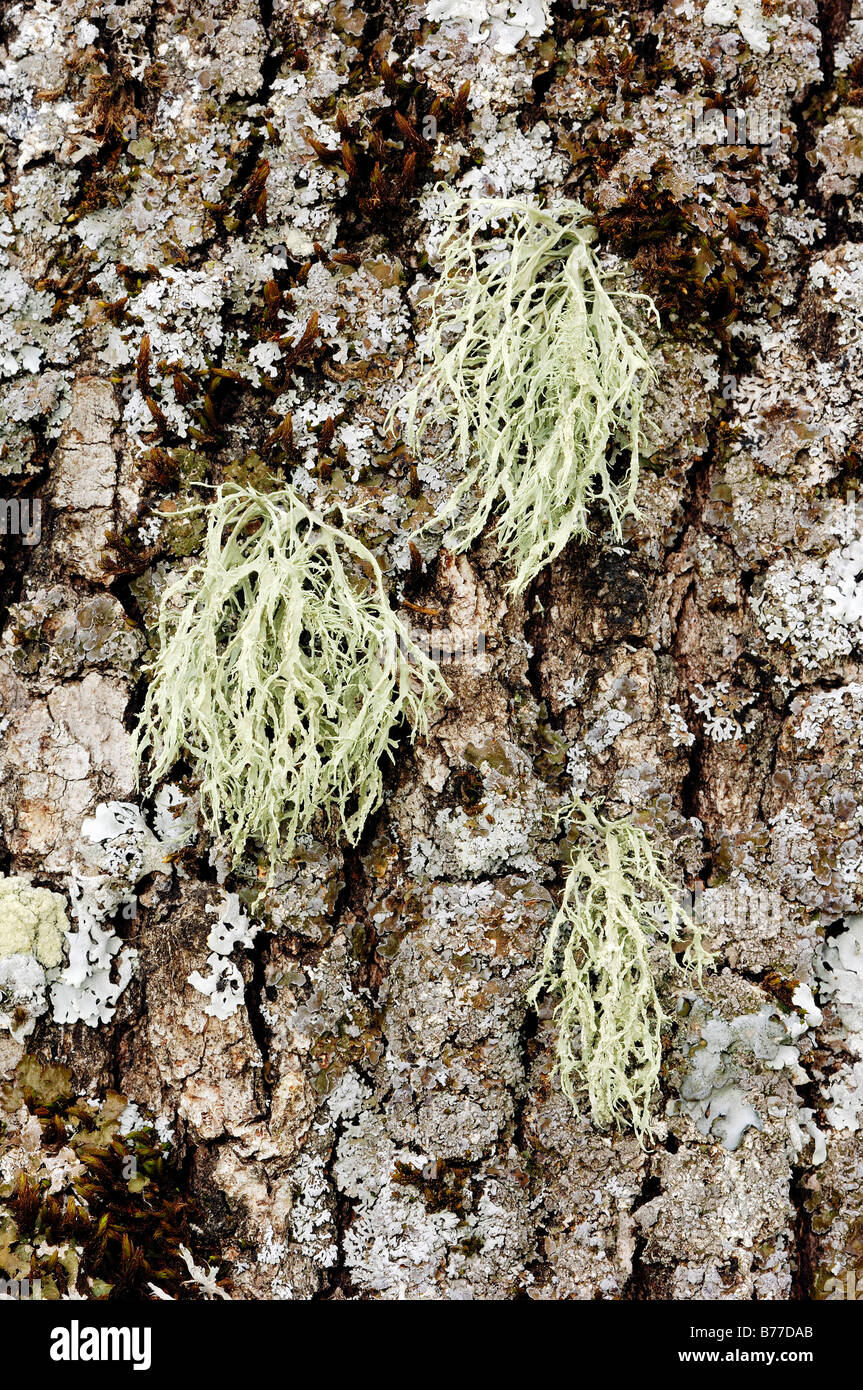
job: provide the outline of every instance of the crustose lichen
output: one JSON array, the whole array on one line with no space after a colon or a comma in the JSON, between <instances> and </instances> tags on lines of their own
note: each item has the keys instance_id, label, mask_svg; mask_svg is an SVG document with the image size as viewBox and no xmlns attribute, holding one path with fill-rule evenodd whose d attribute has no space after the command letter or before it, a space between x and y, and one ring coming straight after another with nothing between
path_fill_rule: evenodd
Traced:
<instances>
[{"instance_id":1,"label":"crustose lichen","mask_svg":"<svg viewBox=\"0 0 863 1390\"><path fill-rule=\"evenodd\" d=\"M64 946L69 926L64 896L45 888L33 887L26 878L15 876L7 877L0 875L0 958L21 954L32 955L44 968L54 968L62 962Z\"/></svg>"},{"instance_id":2,"label":"crustose lichen","mask_svg":"<svg viewBox=\"0 0 863 1390\"><path fill-rule=\"evenodd\" d=\"M54 979L63 960L69 927L65 897L43 887L34 887L24 877L0 875L0 1030L8 1029L18 1041L33 1031L36 1020L47 1008L46 991L50 979Z\"/></svg>"},{"instance_id":3,"label":"crustose lichen","mask_svg":"<svg viewBox=\"0 0 863 1390\"><path fill-rule=\"evenodd\" d=\"M292 854L297 835L306 830L319 810L354 842L384 794L379 760L394 747L393 727L404 718L416 734L426 733L429 711L447 688L437 668L411 642L388 604L378 561L361 541L310 510L290 487L267 494L225 483L206 507L207 531L201 558L163 593L158 626L159 645L136 739L139 762L150 756L146 784L151 788L185 754L199 779L204 817L215 836L226 831L235 862L250 839L261 843L271 860Z\"/></svg>"},{"instance_id":4,"label":"crustose lichen","mask_svg":"<svg viewBox=\"0 0 863 1390\"><path fill-rule=\"evenodd\" d=\"M445 427L437 458L444 459L453 451L465 472L435 521L453 520L449 543L457 552L468 548L496 512L498 544L515 571L510 588L517 593L575 537L587 538L591 506L601 501L618 538L623 518L634 511L644 394L653 374L647 350L623 319L605 284L590 244L594 234L580 205L566 202L550 212L524 202L499 199L470 199L451 202L441 250L441 277L432 304L430 367L403 402L406 442L420 453L433 427ZM478 231L505 222L503 240L477 240ZM614 456L619 454L624 480L613 478Z\"/></svg>"},{"instance_id":5,"label":"crustose lichen","mask_svg":"<svg viewBox=\"0 0 863 1390\"><path fill-rule=\"evenodd\" d=\"M651 945L661 946L670 966L700 975L710 958L703 945L700 927L682 911L660 852L653 847L645 831L626 820L602 821L592 809L577 801L573 806L581 843L567 877L560 906L545 944L541 970L527 996L533 1005L543 990L555 1001L554 1018L557 1027L556 1066L564 1093L578 1111L577 1091L585 1089L592 1118L599 1127L630 1125L642 1144L652 1131L651 1110L662 1063L661 1029L668 1019L659 1000L651 960ZM679 965L674 953L675 945L683 954ZM689 938L685 946L676 939L683 934Z\"/></svg>"}]
</instances>

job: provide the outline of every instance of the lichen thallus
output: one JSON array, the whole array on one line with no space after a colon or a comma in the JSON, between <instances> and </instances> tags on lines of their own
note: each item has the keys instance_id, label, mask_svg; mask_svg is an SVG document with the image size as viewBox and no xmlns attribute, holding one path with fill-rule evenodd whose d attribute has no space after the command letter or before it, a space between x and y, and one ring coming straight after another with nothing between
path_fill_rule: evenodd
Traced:
<instances>
[{"instance_id":1,"label":"lichen thallus","mask_svg":"<svg viewBox=\"0 0 863 1390\"><path fill-rule=\"evenodd\" d=\"M448 690L437 668L410 640L390 607L377 559L350 531L359 509L342 509L342 524L308 507L290 486L269 493L225 483L203 504L208 524L201 558L162 594L156 654L135 745L150 788L185 754L199 780L203 816L214 835L226 835L234 862L257 840L271 861L288 858L319 811L353 843L384 797L380 758L394 748L393 728L404 718L414 736L427 732L429 713ZM654 376L648 352L621 314L595 259L585 211L571 202L545 210L521 200L449 201L441 241L441 275L432 300L427 369L388 418L391 429L402 419L407 444L430 462L456 458L462 475L431 525L450 524L447 542L456 551L467 549L495 516L498 547L513 571L509 589L519 593L572 539L588 537L597 507L604 507L614 536L634 509L645 394ZM563 1090L575 1106L583 1087L596 1125L629 1124L644 1143L661 1064L662 1011L651 966L651 942L668 953L682 920L662 858L644 830L625 820L603 821L581 803L569 808L580 837L529 1000L545 991L556 1001L557 1065ZM688 922L682 969L701 971L708 958L696 925Z\"/></svg>"}]
</instances>

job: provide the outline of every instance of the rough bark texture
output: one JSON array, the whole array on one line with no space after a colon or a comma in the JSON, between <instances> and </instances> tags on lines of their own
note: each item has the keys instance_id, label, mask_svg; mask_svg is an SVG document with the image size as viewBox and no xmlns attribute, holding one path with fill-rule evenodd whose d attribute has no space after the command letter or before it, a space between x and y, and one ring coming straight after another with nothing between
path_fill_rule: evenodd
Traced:
<instances>
[{"instance_id":1,"label":"rough bark texture","mask_svg":"<svg viewBox=\"0 0 863 1390\"><path fill-rule=\"evenodd\" d=\"M89 1101L88 1124L119 1161L137 1124L166 1149L186 1212L178 1235L236 1298L660 1299L825 1297L859 1260L863 1238L863 936L863 803L859 797L863 700L863 540L856 496L863 403L863 13L857 0L645 0L632 9L545 2L360 5L290 0L23 0L1 19L0 478L6 499L41 499L41 534L3 536L0 785L5 870L66 895L79 963L50 973L42 997L0 996L0 1273L70 1282L38 1261L17 1175L29 1173L34 1204L81 1185L80 1116L51 1131L42 1087ZM413 626L484 634L484 647L445 667L452 695L422 746L402 742L383 806L355 851L322 833L276 875L260 915L210 970L242 987L233 1013L204 992L214 924L241 915L268 869L253 856L233 875L197 828L194 785L181 766L169 798L137 802L130 742L159 591L201 539L193 521L171 517L202 482L291 480L313 500L366 501L363 537L379 556L396 605ZM570 550L514 601L492 535L463 557L410 538L454 479L410 459L382 426L388 408L415 377L436 251L436 180L483 192L579 198L597 221L599 257L659 305L662 329L642 325L658 370L653 433L624 545L602 535ZM565 869L551 809L575 792L639 819L671 854L680 887L699 888L717 964L699 989L662 980L671 1027L651 1149L573 1114L553 1075L554 1020L525 1002ZM180 1297L206 1290L177 1281L176 1242L137 1265L116 1251L100 1277L144 1295L167 1262ZM24 1053L43 1066L21 1090Z\"/></svg>"}]
</instances>

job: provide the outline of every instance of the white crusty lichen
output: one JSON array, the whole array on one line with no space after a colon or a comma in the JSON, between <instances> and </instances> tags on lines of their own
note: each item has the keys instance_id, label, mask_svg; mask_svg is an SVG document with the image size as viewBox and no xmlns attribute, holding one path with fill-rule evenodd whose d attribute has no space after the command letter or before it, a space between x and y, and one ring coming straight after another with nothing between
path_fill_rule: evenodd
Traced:
<instances>
[{"instance_id":1,"label":"white crusty lichen","mask_svg":"<svg viewBox=\"0 0 863 1390\"><path fill-rule=\"evenodd\" d=\"M468 548L495 514L499 547L514 569L511 590L518 592L575 537L587 538L594 504L604 505L614 537L621 539L623 517L634 512L644 394L653 377L650 357L635 332L625 323L590 248L594 233L580 204L564 203L546 211L524 200L455 198L449 202L441 254L441 279L432 304L429 368L389 418L390 428L403 415L407 444L422 455L436 430L444 429L443 441L434 446L430 461L442 461L454 452L463 474L435 521L453 521L449 543L457 552ZM610 461L618 456L623 479L616 481ZM502 240L488 235L503 223Z\"/></svg>"},{"instance_id":2,"label":"white crusty lichen","mask_svg":"<svg viewBox=\"0 0 863 1390\"><path fill-rule=\"evenodd\" d=\"M410 867L415 877L468 879L492 877L507 870L542 876L545 863L553 853L548 834L549 827L545 813L547 789L534 775L530 758L513 742L490 740L483 748L469 745L465 752L465 765L475 769L482 784L482 794L476 806L444 806L436 810L426 832L418 831L411 834Z\"/></svg>"},{"instance_id":3,"label":"white crusty lichen","mask_svg":"<svg viewBox=\"0 0 863 1390\"><path fill-rule=\"evenodd\" d=\"M769 52L771 35L766 25L761 0L709 0L702 13L702 22L708 26L727 27L736 26L740 34L754 54L765 54Z\"/></svg>"},{"instance_id":4,"label":"white crusty lichen","mask_svg":"<svg viewBox=\"0 0 863 1390\"><path fill-rule=\"evenodd\" d=\"M206 505L207 531L201 559L163 592L159 618L159 647L135 742L139 763L150 760L144 781L151 788L185 755L199 778L203 814L214 836L226 833L234 862L252 839L265 848L272 864L291 855L296 841L320 812L354 843L384 795L380 760L394 749L394 725L404 718L414 735L426 733L429 713L447 688L436 666L411 641L389 606L378 561L361 541L308 508L292 488L266 493L226 483Z\"/></svg>"},{"instance_id":5,"label":"white crusty lichen","mask_svg":"<svg viewBox=\"0 0 863 1390\"><path fill-rule=\"evenodd\" d=\"M537 38L545 34L550 22L548 0L428 0L425 11L427 18L433 22L458 26L466 30L471 44L489 43L497 54L508 56L516 52L519 43L526 37Z\"/></svg>"},{"instance_id":6,"label":"white crusty lichen","mask_svg":"<svg viewBox=\"0 0 863 1390\"><path fill-rule=\"evenodd\" d=\"M126 880L130 887L154 872L169 872L172 859L196 833L195 815L188 799L172 784L165 784L154 798L153 829L148 825L139 807L133 803L114 801L99 804L93 816L84 820L81 831L82 845L98 847L85 853L89 865L117 878Z\"/></svg>"},{"instance_id":7,"label":"white crusty lichen","mask_svg":"<svg viewBox=\"0 0 863 1390\"><path fill-rule=\"evenodd\" d=\"M662 1061L662 1027L669 1020L658 995L650 949L660 947L668 965L699 977L710 958L704 947L700 926L683 912L660 851L652 845L645 831L626 820L601 820L591 808L578 801L569 808L579 845L566 879L560 907L546 939L540 971L527 996L533 1005L544 990L555 1001L554 1020L557 1028L556 1067L564 1093L578 1111L578 1092L585 1089L593 1122L602 1128L612 1125L631 1127L642 1145L652 1132L652 1109ZM681 963L676 960L674 946L682 951Z\"/></svg>"},{"instance_id":8,"label":"white crusty lichen","mask_svg":"<svg viewBox=\"0 0 863 1390\"><path fill-rule=\"evenodd\" d=\"M743 979L737 971L726 969L711 978L709 992L686 989L679 1000L676 1019L673 1062L668 1063L676 1094L669 1099L665 1116L688 1116L696 1132L712 1147L718 1142L730 1153L749 1148L751 1162L782 1145L790 1162L798 1164L817 1166L826 1161L829 1133L821 1128L822 1107L817 1112L805 1104L806 1092L818 1078L808 1071L816 1041L815 1032L825 1021L810 985L793 976L808 971L797 966L792 973L772 976L777 986L780 978L787 980L787 989L765 1000L763 991ZM705 892L726 896L727 888ZM775 943L767 958L776 961Z\"/></svg>"},{"instance_id":9,"label":"white crusty lichen","mask_svg":"<svg viewBox=\"0 0 863 1390\"><path fill-rule=\"evenodd\" d=\"M765 573L762 593L753 600L753 606L765 635L771 642L787 644L805 670L812 671L849 655L863 644L863 585L859 581L863 565L863 540L855 538L831 551L824 558L799 560L784 558L773 563Z\"/></svg>"},{"instance_id":10,"label":"white crusty lichen","mask_svg":"<svg viewBox=\"0 0 863 1390\"><path fill-rule=\"evenodd\" d=\"M46 990L50 978L56 975L63 958L69 924L64 896L44 888L33 887L26 878L0 876L0 1028L8 1030L19 1041L33 1031L36 1019L47 1009Z\"/></svg>"},{"instance_id":11,"label":"white crusty lichen","mask_svg":"<svg viewBox=\"0 0 863 1390\"><path fill-rule=\"evenodd\" d=\"M209 998L204 1010L207 1015L223 1020L235 1014L243 1001L244 983L240 970L230 957L235 947L239 945L248 950L253 946L258 929L252 926L237 893L223 893L223 901L220 907L207 905L207 912L218 913L218 918L208 934L209 953L207 963L209 973L206 977L196 970L187 977L189 985Z\"/></svg>"},{"instance_id":12,"label":"white crusty lichen","mask_svg":"<svg viewBox=\"0 0 863 1390\"><path fill-rule=\"evenodd\" d=\"M83 821L76 859L67 882L74 925L68 936L68 961L51 986L52 1020L63 1025L81 1022L93 1028L114 1018L120 996L131 980L137 961L137 951L122 940L112 925L119 919L129 921L137 915L136 887L141 880L153 874L170 872L172 858L195 833L195 819L188 801L172 783L161 788L155 797L152 830L135 803L114 801L98 804L93 815Z\"/></svg>"},{"instance_id":13,"label":"white crusty lichen","mask_svg":"<svg viewBox=\"0 0 863 1390\"><path fill-rule=\"evenodd\" d=\"M817 968L820 996L830 1001L838 1014L846 1049L854 1060L842 1064L831 1078L827 1091L829 1106L826 1110L826 1118L833 1129L857 1132L863 1125L863 916L855 914L845 918L843 932L825 942L819 953Z\"/></svg>"},{"instance_id":14,"label":"white crusty lichen","mask_svg":"<svg viewBox=\"0 0 863 1390\"><path fill-rule=\"evenodd\" d=\"M68 880L75 930L70 932L68 940L68 962L51 988L52 1020L62 1025L83 1022L93 1028L114 1018L118 1000L131 980L138 952L124 944L111 925L111 920L120 912L127 914L136 910L127 883L104 875L85 876L74 869Z\"/></svg>"}]
</instances>

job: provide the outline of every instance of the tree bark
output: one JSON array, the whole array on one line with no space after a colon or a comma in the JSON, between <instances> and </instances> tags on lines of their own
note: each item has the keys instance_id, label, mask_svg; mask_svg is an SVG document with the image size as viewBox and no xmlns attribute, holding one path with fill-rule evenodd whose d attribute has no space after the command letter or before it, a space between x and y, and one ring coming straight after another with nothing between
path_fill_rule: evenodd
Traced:
<instances>
[{"instance_id":1,"label":"tree bark","mask_svg":"<svg viewBox=\"0 0 863 1390\"><path fill-rule=\"evenodd\" d=\"M23 0L0 19L3 208L0 212L0 471L3 490L0 794L5 873L63 893L84 962L0 1034L0 1275L27 1245L11 1189L22 1171L47 1190L45 1115L13 1088L23 1056L68 1068L68 1097L123 1098L163 1142L191 1216L190 1248L236 1299L812 1299L834 1295L859 1258L863 1208L858 1131L863 1095L863 808L859 795L863 698L863 539L857 495L861 427L863 11L846 0L613 6L416 4L162 0ZM259 855L231 870L198 821L193 767L178 767L170 800L137 795L131 736L142 701L159 594L200 545L200 525L178 511L225 479L266 487L290 482L315 503L365 504L360 533L380 559L394 605L415 631L465 636L465 649L443 667L452 694L416 747L401 730L384 801L354 848L321 824L271 882ZM626 310L647 341L658 373L636 503L621 543L597 524L514 599L492 529L465 555L416 533L457 477L410 457L383 425L388 409L417 378L440 237L438 181L483 195L580 201L596 225L599 263L658 305L658 325L637 297ZM661 973L665 1058L651 1146L573 1112L554 1073L554 1006L526 1000L566 870L554 809L575 795L646 827L704 918L716 962L700 984ZM261 887L260 910L228 958L242 979L237 1009L220 1017L189 977L206 978L214 924L243 915ZM41 503L40 535L21 526L21 498ZM54 1190L74 1191L74 1164Z\"/></svg>"}]
</instances>

